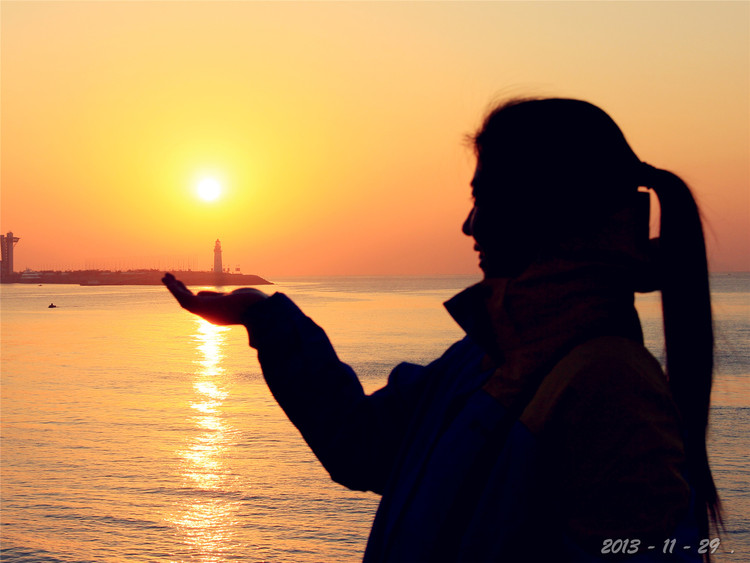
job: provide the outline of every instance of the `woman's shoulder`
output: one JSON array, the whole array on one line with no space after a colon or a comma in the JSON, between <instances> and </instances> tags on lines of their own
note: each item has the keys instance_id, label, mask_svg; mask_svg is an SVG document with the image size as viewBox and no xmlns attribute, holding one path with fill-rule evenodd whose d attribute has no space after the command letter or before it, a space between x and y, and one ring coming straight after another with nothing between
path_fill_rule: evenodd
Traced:
<instances>
[{"instance_id":1,"label":"woman's shoulder","mask_svg":"<svg viewBox=\"0 0 750 563\"><path fill-rule=\"evenodd\" d=\"M614 409L613 416L624 409L640 411L649 406L660 410L663 405L671 404L671 397L666 377L659 363L643 345L630 339L618 336L603 336L588 341L574 348L564 357L557 364L543 380L534 397L523 412L521 419L533 432L541 431L552 419L561 415L584 416L586 411Z\"/></svg>"},{"instance_id":2,"label":"woman's shoulder","mask_svg":"<svg viewBox=\"0 0 750 563\"><path fill-rule=\"evenodd\" d=\"M551 472L549 480L554 482L561 504L567 508L567 531L581 544L593 549L602 547L603 538L662 538L666 538L687 509L690 491L681 471L685 459L678 413L670 394L667 380L657 360L640 343L620 337L596 338L574 349L549 373L521 419L538 438Z\"/></svg>"},{"instance_id":3,"label":"woman's shoulder","mask_svg":"<svg viewBox=\"0 0 750 563\"><path fill-rule=\"evenodd\" d=\"M641 389L651 389L657 392L669 393L668 382L660 364L643 344L627 338L618 336L603 336L588 341L576 347L561 360L549 374L544 383L551 386L566 386L575 390L595 389L608 394L607 390L628 388L632 390Z\"/></svg>"}]
</instances>

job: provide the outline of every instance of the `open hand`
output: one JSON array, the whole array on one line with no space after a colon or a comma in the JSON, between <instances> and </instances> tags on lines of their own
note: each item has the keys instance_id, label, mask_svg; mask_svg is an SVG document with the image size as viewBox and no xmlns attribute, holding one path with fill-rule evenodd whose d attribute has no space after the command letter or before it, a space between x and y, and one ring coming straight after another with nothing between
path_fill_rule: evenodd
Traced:
<instances>
[{"instance_id":1,"label":"open hand","mask_svg":"<svg viewBox=\"0 0 750 563\"><path fill-rule=\"evenodd\" d=\"M215 324L226 325L242 324L248 308L268 297L265 293L253 288L242 288L229 293L202 291L196 294L189 290L182 282L178 280L170 273L166 273L162 281L177 300L183 308Z\"/></svg>"}]
</instances>

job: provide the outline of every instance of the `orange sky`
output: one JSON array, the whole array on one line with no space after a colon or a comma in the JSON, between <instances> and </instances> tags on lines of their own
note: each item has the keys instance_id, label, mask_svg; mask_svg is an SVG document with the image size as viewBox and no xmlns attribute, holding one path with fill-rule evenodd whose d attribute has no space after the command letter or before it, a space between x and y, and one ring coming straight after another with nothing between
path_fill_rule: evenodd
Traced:
<instances>
[{"instance_id":1,"label":"orange sky","mask_svg":"<svg viewBox=\"0 0 750 563\"><path fill-rule=\"evenodd\" d=\"M1 2L0 230L20 236L14 268L144 267L210 269L214 239L221 238L226 264L263 275L477 273L472 243L459 230L470 205L469 188L473 159L462 139L477 126L490 101L506 95L558 95L585 98L611 113L643 160L678 173L693 187L708 222L710 258L714 271L750 270L750 4L746 2L480 2L372 3L342 2ZM222 197L210 204L197 199L194 187L203 176L213 176L225 187Z\"/></svg>"}]
</instances>

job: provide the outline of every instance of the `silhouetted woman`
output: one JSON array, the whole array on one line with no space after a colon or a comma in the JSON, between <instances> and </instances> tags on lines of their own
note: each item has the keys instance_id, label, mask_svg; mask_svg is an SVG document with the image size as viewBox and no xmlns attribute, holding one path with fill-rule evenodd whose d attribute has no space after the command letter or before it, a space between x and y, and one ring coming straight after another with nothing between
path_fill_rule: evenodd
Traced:
<instances>
[{"instance_id":1,"label":"silhouetted woman","mask_svg":"<svg viewBox=\"0 0 750 563\"><path fill-rule=\"evenodd\" d=\"M244 289L231 294L192 293L169 274L164 281L185 308L218 324L245 324L272 392L335 480L351 488L382 493L364 561L495 561L700 560L709 540L709 522L718 520L718 501L707 458L705 443L712 375L712 326L705 249L699 214L688 188L677 176L640 162L609 115L587 102L564 99L529 99L509 101L492 111L472 140L478 161L472 184L474 205L462 229L475 240L485 278L445 304L467 335L428 366L399 364L383 389L366 396L353 371L338 359L324 333L285 296ZM634 302L634 291L662 291L667 374L645 348ZM652 188L660 199L660 239L648 241L648 194L638 187Z\"/></svg>"}]
</instances>

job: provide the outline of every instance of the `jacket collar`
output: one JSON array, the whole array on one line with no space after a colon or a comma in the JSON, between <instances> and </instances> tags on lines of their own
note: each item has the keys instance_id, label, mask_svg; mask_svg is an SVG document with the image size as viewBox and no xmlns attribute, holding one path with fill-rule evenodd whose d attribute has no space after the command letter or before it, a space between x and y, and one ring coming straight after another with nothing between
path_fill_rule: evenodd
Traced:
<instances>
[{"instance_id":1,"label":"jacket collar","mask_svg":"<svg viewBox=\"0 0 750 563\"><path fill-rule=\"evenodd\" d=\"M613 335L622 336L642 343L642 332L635 308L633 291L623 283L624 276L620 268L604 262L579 262L560 260L550 260L543 263L534 264L517 278L488 278L464 290L445 303L447 310L462 328L486 353L497 370L502 370L502 374L494 374L493 379L502 379L503 392L512 395L535 388L547 372L575 346L598 336ZM505 403L508 407L513 401L511 396Z\"/></svg>"}]
</instances>

